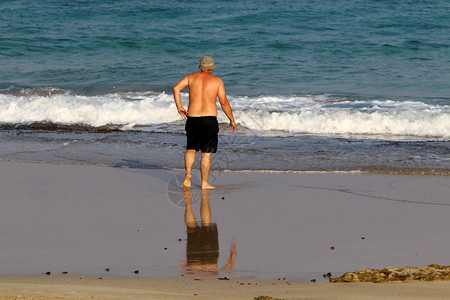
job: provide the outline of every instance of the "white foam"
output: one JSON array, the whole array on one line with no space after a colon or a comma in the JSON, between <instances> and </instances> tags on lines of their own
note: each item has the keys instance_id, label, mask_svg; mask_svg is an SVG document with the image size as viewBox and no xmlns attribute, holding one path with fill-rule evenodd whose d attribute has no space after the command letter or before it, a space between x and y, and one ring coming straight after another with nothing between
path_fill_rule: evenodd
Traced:
<instances>
[{"instance_id":1,"label":"white foam","mask_svg":"<svg viewBox=\"0 0 450 300\"><path fill-rule=\"evenodd\" d=\"M255 112L236 112L236 119L245 126L251 129L258 130L283 130L295 133L322 134L350 134L373 135L404 135L438 137L450 137L450 115L438 114L428 114L415 111L397 112L377 112L367 113L359 111L345 110L311 111L303 111L294 113L284 112L269 112L260 110Z\"/></svg>"},{"instance_id":2,"label":"white foam","mask_svg":"<svg viewBox=\"0 0 450 300\"><path fill-rule=\"evenodd\" d=\"M250 129L259 131L278 130L295 133L319 134L408 135L420 137L450 137L450 106L431 104L418 101L362 100L335 99L322 95L316 96L303 95L287 97L271 96L253 97L229 97L237 122ZM47 96L35 95L22 95L0 94L0 123L24 124L36 122L50 122L60 124L82 124L96 127L110 124L121 125L123 129L131 129L136 125L147 125L176 122L180 120L172 96L164 93L157 94L151 93L134 93L110 94L98 96L81 96L68 93ZM219 121L227 123L227 119L223 113L219 113ZM182 100L186 104L188 94L182 94Z\"/></svg>"},{"instance_id":3,"label":"white foam","mask_svg":"<svg viewBox=\"0 0 450 300\"><path fill-rule=\"evenodd\" d=\"M49 122L63 124L83 124L97 127L109 124L129 125L133 124L146 125L150 124L172 122L178 119L178 115L172 97L163 93L156 96L148 96L136 94L125 95L115 94L96 96L82 96L66 94L56 95L45 97L35 95L29 96L22 96L0 95L0 122L5 123L18 123Z\"/></svg>"}]
</instances>

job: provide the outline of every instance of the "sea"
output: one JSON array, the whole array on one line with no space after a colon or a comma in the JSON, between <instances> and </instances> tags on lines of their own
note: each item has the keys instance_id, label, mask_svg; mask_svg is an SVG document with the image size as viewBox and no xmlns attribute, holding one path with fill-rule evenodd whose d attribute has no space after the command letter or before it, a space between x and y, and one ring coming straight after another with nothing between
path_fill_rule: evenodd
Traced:
<instances>
[{"instance_id":1,"label":"sea","mask_svg":"<svg viewBox=\"0 0 450 300\"><path fill-rule=\"evenodd\" d=\"M214 154L212 168L217 171L292 172L355 172L434 175L450 176L450 2L446 0L332 0L248 0L242 1L184 0L147 1L141 0L2 0L0 7L0 160L142 168L182 169L185 144L185 123L176 112L171 88L187 74L198 71L199 59L205 55L213 56L217 65L213 74L223 79L238 127L236 134L230 133L225 115L219 110L220 133L218 153ZM188 93L185 89L181 100L187 107Z\"/></svg>"}]
</instances>

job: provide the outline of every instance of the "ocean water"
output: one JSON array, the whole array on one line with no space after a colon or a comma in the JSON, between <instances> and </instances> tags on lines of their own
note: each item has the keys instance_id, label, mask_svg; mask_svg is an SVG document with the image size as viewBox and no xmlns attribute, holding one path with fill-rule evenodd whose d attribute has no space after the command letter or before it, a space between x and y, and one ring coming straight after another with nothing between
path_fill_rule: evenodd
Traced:
<instances>
[{"instance_id":1,"label":"ocean water","mask_svg":"<svg viewBox=\"0 0 450 300\"><path fill-rule=\"evenodd\" d=\"M226 117L220 112L221 142L216 168L222 170L344 171L365 170L388 170L448 174L450 165L450 3L444 0L428 1L283 1L150 1L132 0L102 1L12 0L0 2L0 134L1 138L0 159L54 162L70 162L118 166L183 168L182 155L184 144L184 122L177 116L170 88L186 74L197 71L199 57L210 54L217 60L215 74L223 78L239 128L237 136L230 136L226 128ZM187 103L187 94L183 94L183 102Z\"/></svg>"}]
</instances>

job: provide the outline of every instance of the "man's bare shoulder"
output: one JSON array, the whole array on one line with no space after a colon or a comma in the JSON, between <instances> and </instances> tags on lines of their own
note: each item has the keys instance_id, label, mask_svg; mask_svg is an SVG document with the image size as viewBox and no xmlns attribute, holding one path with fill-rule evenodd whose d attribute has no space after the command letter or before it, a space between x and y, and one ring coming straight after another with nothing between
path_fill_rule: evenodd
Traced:
<instances>
[{"instance_id":1,"label":"man's bare shoulder","mask_svg":"<svg viewBox=\"0 0 450 300\"><path fill-rule=\"evenodd\" d=\"M195 73L191 73L185 76L184 79L187 80L188 84L190 85L194 82L195 82L197 78L199 78L198 74L200 73L198 72L193 72Z\"/></svg>"},{"instance_id":2,"label":"man's bare shoulder","mask_svg":"<svg viewBox=\"0 0 450 300\"><path fill-rule=\"evenodd\" d=\"M191 73L185 76L187 78L192 78L198 76L198 73L200 72L195 72Z\"/></svg>"},{"instance_id":3,"label":"man's bare shoulder","mask_svg":"<svg viewBox=\"0 0 450 300\"><path fill-rule=\"evenodd\" d=\"M212 75L217 81L222 82L222 79L220 77Z\"/></svg>"},{"instance_id":4,"label":"man's bare shoulder","mask_svg":"<svg viewBox=\"0 0 450 300\"><path fill-rule=\"evenodd\" d=\"M209 75L208 78L209 79L219 84L222 83L222 79L219 77L211 74L207 74Z\"/></svg>"}]
</instances>

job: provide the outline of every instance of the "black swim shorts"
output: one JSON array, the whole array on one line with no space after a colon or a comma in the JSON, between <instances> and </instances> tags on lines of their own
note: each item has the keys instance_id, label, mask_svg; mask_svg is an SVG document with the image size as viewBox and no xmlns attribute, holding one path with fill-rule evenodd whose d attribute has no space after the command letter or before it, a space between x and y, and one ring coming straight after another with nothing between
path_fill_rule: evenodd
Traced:
<instances>
[{"instance_id":1,"label":"black swim shorts","mask_svg":"<svg viewBox=\"0 0 450 300\"><path fill-rule=\"evenodd\" d=\"M187 137L187 145L186 149L192 149L206 153L217 153L218 137L218 132L219 130L217 118L214 116L204 116L202 117L188 117L185 128Z\"/></svg>"}]
</instances>

